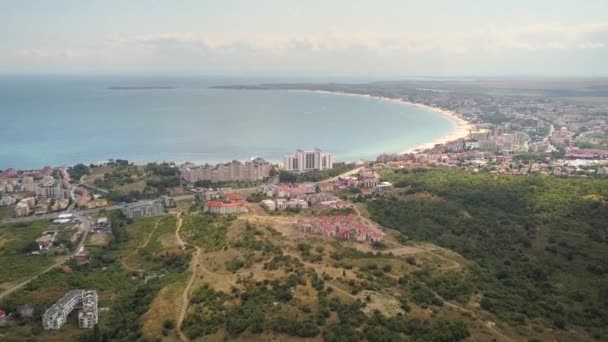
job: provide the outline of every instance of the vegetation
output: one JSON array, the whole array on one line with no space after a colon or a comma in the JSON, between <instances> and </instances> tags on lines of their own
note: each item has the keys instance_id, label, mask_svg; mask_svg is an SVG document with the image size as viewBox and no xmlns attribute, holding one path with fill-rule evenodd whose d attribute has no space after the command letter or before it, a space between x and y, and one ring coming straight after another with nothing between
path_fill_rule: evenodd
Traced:
<instances>
[{"instance_id":1,"label":"vegetation","mask_svg":"<svg viewBox=\"0 0 608 342\"><path fill-rule=\"evenodd\" d=\"M150 163L143 167L125 163L123 164L114 164L110 172L105 173L103 178L96 179L93 183L97 186L109 190L108 198L114 202L131 202L142 199L149 199L168 194L170 189L180 186L180 179L179 170L174 164L166 163Z\"/></svg>"},{"instance_id":2,"label":"vegetation","mask_svg":"<svg viewBox=\"0 0 608 342\"><path fill-rule=\"evenodd\" d=\"M29 255L29 252L38 250L38 246L35 240L39 237L41 233L49 228L49 222L44 220L25 223L17 223L0 227L0 266L0 288L3 283L18 280L41 271L52 264L54 260L54 254Z\"/></svg>"},{"instance_id":3,"label":"vegetation","mask_svg":"<svg viewBox=\"0 0 608 342\"><path fill-rule=\"evenodd\" d=\"M451 249L476 262L470 269L472 276L467 279L446 278L431 282L422 273L417 281L448 298L463 302L474 289L482 293L481 307L493 313L501 319L515 326L524 325L531 320L541 320L560 329L575 326L583 327L597 338L606 335L608 298L606 294L608 269L608 256L605 252L608 248L608 179L560 179L540 176L528 177L499 176L488 174L473 174L465 172L427 171L420 170L416 172L385 173L383 177L405 190L396 190L395 196L368 201L368 207L373 219L387 227L393 228L414 239L427 240ZM427 296L419 290L414 300L423 300Z\"/></svg>"},{"instance_id":4,"label":"vegetation","mask_svg":"<svg viewBox=\"0 0 608 342\"><path fill-rule=\"evenodd\" d=\"M125 165L120 165L112 168L111 172L104 174L104 178L97 179L93 182L96 186L107 189L113 189L117 187L135 182L139 180L143 176L143 172L136 166L127 164Z\"/></svg>"},{"instance_id":5,"label":"vegetation","mask_svg":"<svg viewBox=\"0 0 608 342\"><path fill-rule=\"evenodd\" d=\"M354 169L355 165L354 164L338 163L334 163L332 169L326 170L316 170L299 174L292 173L287 171L283 171L283 170L279 172L279 178L280 182L285 183L310 182L317 182L329 179L340 175Z\"/></svg>"},{"instance_id":6,"label":"vegetation","mask_svg":"<svg viewBox=\"0 0 608 342\"><path fill-rule=\"evenodd\" d=\"M200 213L194 213L185 217L184 216L181 232L182 236L188 241L204 248L208 252L222 249L227 244L226 235L228 227L236 218L233 216L224 216L208 215Z\"/></svg>"},{"instance_id":7,"label":"vegetation","mask_svg":"<svg viewBox=\"0 0 608 342\"><path fill-rule=\"evenodd\" d=\"M22 304L35 304L36 308L33 317L16 317L16 323L9 326L8 341L29 340L45 340L54 336L63 340L96 340L131 341L141 339L142 316L147 312L151 303L161 289L173 283L185 281L186 272L191 258L189 251L179 249L176 244L167 244L166 239L173 236L176 225L176 218L168 216L134 220L125 219L119 211L112 211L104 214L111 218L113 229L113 240L108 246L87 248L90 258L81 263L76 259L68 261L69 271L56 269L38 277L25 287L0 302L0 308L12 313ZM73 322L58 332L52 333L41 331L40 320L42 312L66 292L75 288L88 288L95 289L99 292L100 307L109 307L112 314L106 315L102 313L100 323L93 331L73 329ZM11 250L27 247L27 241L40 231L45 229L49 222L39 222L18 227L7 226L0 229L15 235L10 244ZM176 323L170 321L162 326L162 331L171 331ZM135 271L129 267L136 264L139 269ZM30 258L27 265L35 265ZM3 266L0 271L7 269Z\"/></svg>"},{"instance_id":8,"label":"vegetation","mask_svg":"<svg viewBox=\"0 0 608 342\"><path fill-rule=\"evenodd\" d=\"M79 182L80 178L90 173L90 168L84 164L80 163L72 167L68 170L72 182Z\"/></svg>"}]
</instances>

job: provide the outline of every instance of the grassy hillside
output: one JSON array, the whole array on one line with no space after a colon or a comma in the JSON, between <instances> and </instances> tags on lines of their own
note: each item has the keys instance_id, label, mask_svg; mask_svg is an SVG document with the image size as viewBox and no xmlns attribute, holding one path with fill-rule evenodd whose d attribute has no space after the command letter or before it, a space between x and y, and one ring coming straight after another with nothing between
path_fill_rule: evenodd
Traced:
<instances>
[{"instance_id":1,"label":"grassy hillside","mask_svg":"<svg viewBox=\"0 0 608 342\"><path fill-rule=\"evenodd\" d=\"M458 252L477 263L469 268L473 275L467 284L480 293L479 305L527 335L543 338L543 334L580 333L580 337L590 334L598 339L608 336L608 219L608 180L566 179L543 177L519 177L449 171L421 171L400 173L385 172L384 178L397 186L391 197L367 201L368 208L374 220L387 227L394 228L412 239L430 241Z\"/></svg>"}]
</instances>

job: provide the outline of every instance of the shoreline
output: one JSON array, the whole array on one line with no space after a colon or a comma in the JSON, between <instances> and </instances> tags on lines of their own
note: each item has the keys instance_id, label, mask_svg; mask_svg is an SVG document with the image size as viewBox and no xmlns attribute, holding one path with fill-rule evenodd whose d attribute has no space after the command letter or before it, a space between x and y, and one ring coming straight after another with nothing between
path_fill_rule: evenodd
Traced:
<instances>
[{"instance_id":1,"label":"shoreline","mask_svg":"<svg viewBox=\"0 0 608 342\"><path fill-rule=\"evenodd\" d=\"M465 138L472 128L472 124L465 120L457 113L453 111L440 108L393 98L363 94L359 94L334 91L300 89L283 89L287 91L297 91L346 96L369 98L396 103L403 105L415 106L428 111L432 111L441 115L447 118L454 123L455 127L450 133L427 142L420 142L399 152L394 152L397 154L405 154L424 151L424 150L433 148L436 144L444 144L449 141ZM119 159L123 158L136 165L144 165L150 162L165 162L174 163L180 165L186 162L163 158L147 160L138 158L134 160L124 156L112 158ZM104 160L89 161L85 162L81 160L73 164L84 163L85 165L94 164L98 165L109 161L109 159ZM190 159L185 161L201 164L204 163L212 163L208 160L192 160ZM21 170L33 170L38 169L30 167L23 169L13 166L8 166L5 168L13 168ZM267 159L273 163L281 163L280 158L276 160ZM377 151L377 156L388 152ZM349 162L356 162L363 159L356 159ZM67 166L71 163L62 163L61 165ZM221 163L225 161L220 161L216 163Z\"/></svg>"},{"instance_id":2,"label":"shoreline","mask_svg":"<svg viewBox=\"0 0 608 342\"><path fill-rule=\"evenodd\" d=\"M456 126L454 130L450 133L441 137L425 143L421 143L412 147L405 149L397 154L405 154L424 151L424 150L433 148L436 144L444 144L450 141L466 138L473 125L469 122L462 118L462 116L454 111L445 109L407 101L400 99L364 94L358 94L334 91L318 90L301 90L312 92L326 94L350 96L376 99L401 104L418 107L430 111L438 113L452 121Z\"/></svg>"}]
</instances>

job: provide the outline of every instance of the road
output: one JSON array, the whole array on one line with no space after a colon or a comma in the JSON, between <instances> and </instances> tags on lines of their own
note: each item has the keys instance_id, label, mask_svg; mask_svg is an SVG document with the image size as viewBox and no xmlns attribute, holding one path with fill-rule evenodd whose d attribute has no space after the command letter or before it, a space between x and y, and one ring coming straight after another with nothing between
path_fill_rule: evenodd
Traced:
<instances>
[{"instance_id":1,"label":"road","mask_svg":"<svg viewBox=\"0 0 608 342\"><path fill-rule=\"evenodd\" d=\"M339 178L343 178L349 176L351 176L357 174L360 170L364 168L365 167L360 167L346 172L335 177L331 178L328 180L326 181L335 181L339 179Z\"/></svg>"},{"instance_id":2,"label":"road","mask_svg":"<svg viewBox=\"0 0 608 342\"><path fill-rule=\"evenodd\" d=\"M70 211L65 211L63 212L51 213L46 215L32 216L16 218L9 218L0 220L0 224L6 224L28 222L42 220L52 220L56 218L60 214L65 213L69 213ZM70 212L76 215L86 215L98 212L102 210L114 210L121 209L123 205L119 204L115 205L91 209L75 210ZM195 195L182 195L173 197L174 201L179 201L190 200L194 199ZM145 202L147 201L138 201L132 203L138 203Z\"/></svg>"},{"instance_id":3,"label":"road","mask_svg":"<svg viewBox=\"0 0 608 342\"><path fill-rule=\"evenodd\" d=\"M81 221L80 225L80 229L83 231L80 242L71 255L66 257L62 257L55 263L44 270L38 273L8 289L1 293L0 294L0 300L14 292L22 288L38 277L62 265L73 257L77 255L86 242L87 237L89 232L91 228L91 222L89 218L84 216L78 216L77 218Z\"/></svg>"}]
</instances>

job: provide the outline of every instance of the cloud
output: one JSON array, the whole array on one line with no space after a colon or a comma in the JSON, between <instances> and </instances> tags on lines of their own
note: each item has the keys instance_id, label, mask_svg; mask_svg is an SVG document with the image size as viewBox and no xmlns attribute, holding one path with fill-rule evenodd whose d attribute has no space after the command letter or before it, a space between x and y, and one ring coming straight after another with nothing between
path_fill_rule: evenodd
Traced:
<instances>
[{"instance_id":1,"label":"cloud","mask_svg":"<svg viewBox=\"0 0 608 342\"><path fill-rule=\"evenodd\" d=\"M10 64L25 66L59 65L63 63L75 67L131 69L229 71L337 71L345 73L360 72L400 73L465 70L473 73L484 68L490 70L514 63L507 56L516 56L524 71L543 65L543 58L549 58L554 61L563 59L576 68L580 53L585 53L598 60L593 64L608 69L608 63L605 59L608 43L608 22L582 25L537 25L514 27L485 27L472 32L443 32L439 33L417 32L345 32L335 28L323 33L297 34L277 32L263 35L245 32L237 34L219 34L188 32L171 32L109 37L99 42L94 42L88 45L55 49L34 48L20 51L10 51L0 54L0 67ZM517 70L518 66L512 65L513 70Z\"/></svg>"}]
</instances>

